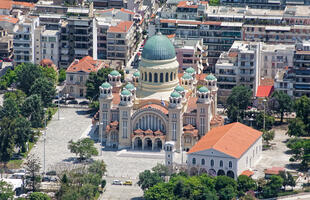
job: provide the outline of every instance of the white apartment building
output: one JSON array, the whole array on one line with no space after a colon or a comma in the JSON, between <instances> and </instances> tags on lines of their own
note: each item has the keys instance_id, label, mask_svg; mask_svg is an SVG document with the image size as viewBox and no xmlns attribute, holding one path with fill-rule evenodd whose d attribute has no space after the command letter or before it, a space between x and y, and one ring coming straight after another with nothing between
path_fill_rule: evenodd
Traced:
<instances>
[{"instance_id":1,"label":"white apartment building","mask_svg":"<svg viewBox=\"0 0 310 200\"><path fill-rule=\"evenodd\" d=\"M40 60L41 59L36 59L38 54L35 53L40 51L40 37L42 29L39 25L39 18L37 17L25 17L18 22L17 25L14 30L14 37L13 41L14 51L14 63L18 64L26 62L35 63L39 64Z\"/></svg>"},{"instance_id":2,"label":"white apartment building","mask_svg":"<svg viewBox=\"0 0 310 200\"><path fill-rule=\"evenodd\" d=\"M42 57L41 60L44 59L48 59L52 60L55 65L58 66L59 58L59 31L57 30L46 30L42 32L41 37L41 46L42 48L41 53Z\"/></svg>"},{"instance_id":3,"label":"white apartment building","mask_svg":"<svg viewBox=\"0 0 310 200\"><path fill-rule=\"evenodd\" d=\"M275 44L270 44L262 43L260 50L260 59L258 68L260 68L260 77L269 78L270 78L274 79L278 71L283 69L285 67L293 67L293 60L295 48L295 45Z\"/></svg>"},{"instance_id":4,"label":"white apartment building","mask_svg":"<svg viewBox=\"0 0 310 200\"><path fill-rule=\"evenodd\" d=\"M244 85L249 87L253 91L253 95L256 94L259 83L259 60L258 58L260 46L262 44L255 42L235 41L229 51L221 54L215 66L215 75L217 78L219 91L219 100L224 101L228 97L231 92L232 88L237 85Z\"/></svg>"}]
</instances>

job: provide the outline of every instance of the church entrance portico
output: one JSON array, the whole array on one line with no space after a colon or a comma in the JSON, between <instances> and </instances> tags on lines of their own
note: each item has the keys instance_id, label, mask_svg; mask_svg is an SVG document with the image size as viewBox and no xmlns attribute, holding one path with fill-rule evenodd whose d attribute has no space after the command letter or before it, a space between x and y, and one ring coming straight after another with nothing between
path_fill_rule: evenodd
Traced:
<instances>
[{"instance_id":1,"label":"church entrance portico","mask_svg":"<svg viewBox=\"0 0 310 200\"><path fill-rule=\"evenodd\" d=\"M144 143L143 148L144 146L144 150L153 150L153 143L151 139L152 138L145 138L143 142Z\"/></svg>"},{"instance_id":2,"label":"church entrance portico","mask_svg":"<svg viewBox=\"0 0 310 200\"><path fill-rule=\"evenodd\" d=\"M136 137L134 140L133 145L133 149L137 150L141 150L142 148L142 139L140 137Z\"/></svg>"}]
</instances>

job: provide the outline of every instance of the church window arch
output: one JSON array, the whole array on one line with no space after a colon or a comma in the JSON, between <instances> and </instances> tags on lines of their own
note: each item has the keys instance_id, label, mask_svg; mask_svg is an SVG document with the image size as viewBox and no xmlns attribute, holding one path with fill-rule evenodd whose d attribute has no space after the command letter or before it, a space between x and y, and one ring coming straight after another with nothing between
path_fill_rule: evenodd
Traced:
<instances>
[{"instance_id":1,"label":"church window arch","mask_svg":"<svg viewBox=\"0 0 310 200\"><path fill-rule=\"evenodd\" d=\"M168 82L169 80L169 76L168 72L166 72L166 76L165 81Z\"/></svg>"},{"instance_id":2,"label":"church window arch","mask_svg":"<svg viewBox=\"0 0 310 200\"><path fill-rule=\"evenodd\" d=\"M173 72L171 72L170 75L170 81L174 80L173 79Z\"/></svg>"},{"instance_id":3,"label":"church window arch","mask_svg":"<svg viewBox=\"0 0 310 200\"><path fill-rule=\"evenodd\" d=\"M158 81L158 73L154 73L154 82L157 83Z\"/></svg>"},{"instance_id":4,"label":"church window arch","mask_svg":"<svg viewBox=\"0 0 310 200\"><path fill-rule=\"evenodd\" d=\"M160 82L163 83L164 81L163 73L160 73Z\"/></svg>"},{"instance_id":5,"label":"church window arch","mask_svg":"<svg viewBox=\"0 0 310 200\"><path fill-rule=\"evenodd\" d=\"M152 82L152 74L153 73L149 72L149 82Z\"/></svg>"},{"instance_id":6,"label":"church window arch","mask_svg":"<svg viewBox=\"0 0 310 200\"><path fill-rule=\"evenodd\" d=\"M144 76L146 82L147 80L147 72L144 72Z\"/></svg>"}]
</instances>

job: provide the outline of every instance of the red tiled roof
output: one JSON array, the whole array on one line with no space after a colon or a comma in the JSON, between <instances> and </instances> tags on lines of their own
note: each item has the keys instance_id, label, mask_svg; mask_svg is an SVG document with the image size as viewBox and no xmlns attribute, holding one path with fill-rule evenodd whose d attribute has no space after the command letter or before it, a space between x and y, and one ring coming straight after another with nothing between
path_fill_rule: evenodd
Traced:
<instances>
[{"instance_id":1,"label":"red tiled roof","mask_svg":"<svg viewBox=\"0 0 310 200\"><path fill-rule=\"evenodd\" d=\"M17 18L11 17L7 15L0 15L0 21L5 21L10 23L15 24L19 21Z\"/></svg>"},{"instance_id":2,"label":"red tiled roof","mask_svg":"<svg viewBox=\"0 0 310 200\"><path fill-rule=\"evenodd\" d=\"M282 167L274 167L266 169L264 171L265 174L274 175L278 175L280 171L284 171L286 170Z\"/></svg>"},{"instance_id":3,"label":"red tiled roof","mask_svg":"<svg viewBox=\"0 0 310 200\"><path fill-rule=\"evenodd\" d=\"M52 60L48 59L43 59L42 61L41 59L40 65L43 66L52 66L54 64Z\"/></svg>"},{"instance_id":4,"label":"red tiled roof","mask_svg":"<svg viewBox=\"0 0 310 200\"><path fill-rule=\"evenodd\" d=\"M103 67L104 62L102 61L95 60L90 56L85 56L85 57L79 60L74 60L67 69L66 72L77 72L81 71L89 73L91 72L95 72L99 70L99 69Z\"/></svg>"},{"instance_id":5,"label":"red tiled roof","mask_svg":"<svg viewBox=\"0 0 310 200\"><path fill-rule=\"evenodd\" d=\"M203 22L202 23L202 24L211 25L220 25L223 23L219 21L205 21Z\"/></svg>"},{"instance_id":6,"label":"red tiled roof","mask_svg":"<svg viewBox=\"0 0 310 200\"><path fill-rule=\"evenodd\" d=\"M0 9L5 9L10 10L12 7L12 1L8 0L2 0L0 4Z\"/></svg>"},{"instance_id":7,"label":"red tiled roof","mask_svg":"<svg viewBox=\"0 0 310 200\"><path fill-rule=\"evenodd\" d=\"M115 92L117 93L113 93L113 97L112 101L113 105L118 105L120 102L120 96L119 92Z\"/></svg>"},{"instance_id":8,"label":"red tiled roof","mask_svg":"<svg viewBox=\"0 0 310 200\"><path fill-rule=\"evenodd\" d=\"M135 13L129 10L122 8L121 8L120 12L121 11L128 14L134 15Z\"/></svg>"},{"instance_id":9,"label":"red tiled roof","mask_svg":"<svg viewBox=\"0 0 310 200\"><path fill-rule=\"evenodd\" d=\"M24 7L29 7L34 8L35 6L35 4L34 3L24 2L16 1L12 1L12 4L15 5L21 6Z\"/></svg>"},{"instance_id":10,"label":"red tiled roof","mask_svg":"<svg viewBox=\"0 0 310 200\"><path fill-rule=\"evenodd\" d=\"M111 12L115 9L113 8L105 10L98 10L99 13L102 13Z\"/></svg>"},{"instance_id":11,"label":"red tiled roof","mask_svg":"<svg viewBox=\"0 0 310 200\"><path fill-rule=\"evenodd\" d=\"M145 131L144 132L144 133L149 135L154 133L153 132L153 131L149 129Z\"/></svg>"},{"instance_id":12,"label":"red tiled roof","mask_svg":"<svg viewBox=\"0 0 310 200\"><path fill-rule=\"evenodd\" d=\"M197 105L196 102L198 98L196 97L190 97L188 100L188 104L186 112L189 113L194 110L197 109Z\"/></svg>"},{"instance_id":13,"label":"red tiled roof","mask_svg":"<svg viewBox=\"0 0 310 200\"><path fill-rule=\"evenodd\" d=\"M262 85L258 86L257 90L256 97L269 97L272 93L274 90L274 86L260 86Z\"/></svg>"},{"instance_id":14,"label":"red tiled roof","mask_svg":"<svg viewBox=\"0 0 310 200\"><path fill-rule=\"evenodd\" d=\"M168 38L174 38L175 36L175 34L170 34L172 35L167 35Z\"/></svg>"},{"instance_id":15,"label":"red tiled roof","mask_svg":"<svg viewBox=\"0 0 310 200\"><path fill-rule=\"evenodd\" d=\"M114 121L110 123L110 125L115 126L116 126L120 123L118 121Z\"/></svg>"},{"instance_id":16,"label":"red tiled roof","mask_svg":"<svg viewBox=\"0 0 310 200\"><path fill-rule=\"evenodd\" d=\"M246 170L242 172L241 175L245 175L249 177L250 177L255 174L253 173L255 172L253 172L249 170Z\"/></svg>"},{"instance_id":17,"label":"red tiled roof","mask_svg":"<svg viewBox=\"0 0 310 200\"><path fill-rule=\"evenodd\" d=\"M198 5L191 5L192 2L188 1L180 1L177 6L177 7L188 8L198 8Z\"/></svg>"},{"instance_id":18,"label":"red tiled roof","mask_svg":"<svg viewBox=\"0 0 310 200\"><path fill-rule=\"evenodd\" d=\"M205 5L209 4L208 3L207 1L200 1L200 4Z\"/></svg>"},{"instance_id":19,"label":"red tiled roof","mask_svg":"<svg viewBox=\"0 0 310 200\"><path fill-rule=\"evenodd\" d=\"M115 32L120 33L120 32L124 33L128 32L128 31L132 26L135 23L132 21L123 21L119 22L116 26L110 26L108 30L108 32Z\"/></svg>"},{"instance_id":20,"label":"red tiled roof","mask_svg":"<svg viewBox=\"0 0 310 200\"><path fill-rule=\"evenodd\" d=\"M157 130L153 133L156 135L161 135L163 133L159 130Z\"/></svg>"},{"instance_id":21,"label":"red tiled roof","mask_svg":"<svg viewBox=\"0 0 310 200\"><path fill-rule=\"evenodd\" d=\"M141 108L149 108L150 107L158 110L164 113L164 114L168 114L168 112L167 108L164 107L160 105L156 104L149 104L145 105Z\"/></svg>"},{"instance_id":22,"label":"red tiled roof","mask_svg":"<svg viewBox=\"0 0 310 200\"><path fill-rule=\"evenodd\" d=\"M262 136L262 132L256 130L252 128L238 122L214 128L203 136L190 150L189 153L197 152L209 149L213 149L231 156L235 158L240 158L251 146L254 143Z\"/></svg>"},{"instance_id":23,"label":"red tiled roof","mask_svg":"<svg viewBox=\"0 0 310 200\"><path fill-rule=\"evenodd\" d=\"M134 133L141 134L144 132L143 130L139 129L135 130L134 129Z\"/></svg>"}]
</instances>

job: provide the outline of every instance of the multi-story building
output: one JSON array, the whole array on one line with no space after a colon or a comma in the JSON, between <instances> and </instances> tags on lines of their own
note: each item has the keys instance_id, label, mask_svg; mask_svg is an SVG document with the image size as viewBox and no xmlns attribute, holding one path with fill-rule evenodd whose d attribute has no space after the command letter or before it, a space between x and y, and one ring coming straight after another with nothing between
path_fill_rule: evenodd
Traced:
<instances>
[{"instance_id":1,"label":"multi-story building","mask_svg":"<svg viewBox=\"0 0 310 200\"><path fill-rule=\"evenodd\" d=\"M174 141L177 152L182 149L188 150L196 143L198 139L213 127L222 123L221 118L217 114L217 93L216 78L212 75L207 76L203 81L204 86L196 90L197 83L195 73L185 73L179 80L178 71L179 66L176 57L175 50L171 41L165 36L158 34L149 38L145 44L142 53L139 71L135 72L132 79L132 83L128 83L123 87L120 80L121 76L119 72L113 70L109 75L109 82L103 83L100 88L99 134L103 137L106 146L122 149L123 148L158 150L163 149L163 144L167 141Z\"/></svg>"},{"instance_id":2,"label":"multi-story building","mask_svg":"<svg viewBox=\"0 0 310 200\"><path fill-rule=\"evenodd\" d=\"M259 63L260 63L258 67L260 70L260 77L269 78L270 78L274 79L278 71L283 69L286 67L293 67L293 57L295 49L295 45L275 44L269 44L264 43L260 46Z\"/></svg>"},{"instance_id":3,"label":"multi-story building","mask_svg":"<svg viewBox=\"0 0 310 200\"><path fill-rule=\"evenodd\" d=\"M204 50L204 47L202 43L202 39L188 39L172 38L173 43L176 51L176 56L179 63L179 71L182 72L189 68L193 68L198 74L202 73L203 69L202 61L203 57L202 54Z\"/></svg>"},{"instance_id":4,"label":"multi-story building","mask_svg":"<svg viewBox=\"0 0 310 200\"><path fill-rule=\"evenodd\" d=\"M278 10L279 9L285 9L285 6L288 5L309 5L310 3L308 0L276 0L272 1L266 0L227 0L220 0L221 4L235 6L248 6L252 8L272 9Z\"/></svg>"},{"instance_id":5,"label":"multi-story building","mask_svg":"<svg viewBox=\"0 0 310 200\"><path fill-rule=\"evenodd\" d=\"M13 49L13 36L8 34L6 30L4 30L1 26L0 28L0 57L1 59L6 58L10 58L12 57Z\"/></svg>"},{"instance_id":6,"label":"multi-story building","mask_svg":"<svg viewBox=\"0 0 310 200\"><path fill-rule=\"evenodd\" d=\"M66 72L66 84L63 93L68 94L71 96L78 98L87 96L86 95L86 85L85 85L88 78L90 72L96 72L100 69L104 67L104 63L103 61L95 60L91 57L87 56L83 58L79 60L80 59L75 59L67 69Z\"/></svg>"},{"instance_id":7,"label":"multi-story building","mask_svg":"<svg viewBox=\"0 0 310 200\"><path fill-rule=\"evenodd\" d=\"M43 28L39 26L39 21L38 17L25 17L18 22L15 30L14 31L13 47L14 51L14 63L17 64L30 62L31 63L35 63L39 64L40 60L40 55L37 54L37 52L40 52L40 45L41 41L40 40L42 29Z\"/></svg>"},{"instance_id":8,"label":"multi-story building","mask_svg":"<svg viewBox=\"0 0 310 200\"><path fill-rule=\"evenodd\" d=\"M286 68L287 69L279 70L277 73L274 80L274 89L278 91L282 91L292 97L294 97L294 74L292 69Z\"/></svg>"},{"instance_id":9,"label":"multi-story building","mask_svg":"<svg viewBox=\"0 0 310 200\"><path fill-rule=\"evenodd\" d=\"M58 66L59 62L59 31L57 30L46 30L42 32L41 37L41 46L42 51L40 52L42 56L42 59L48 59L52 60L55 65Z\"/></svg>"},{"instance_id":10,"label":"multi-story building","mask_svg":"<svg viewBox=\"0 0 310 200\"><path fill-rule=\"evenodd\" d=\"M229 51L222 53L216 64L215 69L216 67L215 76L217 77L219 92L219 100L224 102L231 92L232 88L237 85L244 85L249 87L253 91L253 95L255 95L259 84L259 56L260 43L253 42L239 41L235 41Z\"/></svg>"}]
</instances>

